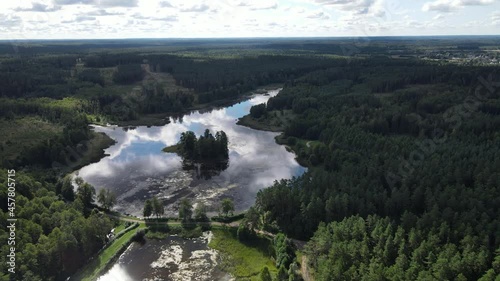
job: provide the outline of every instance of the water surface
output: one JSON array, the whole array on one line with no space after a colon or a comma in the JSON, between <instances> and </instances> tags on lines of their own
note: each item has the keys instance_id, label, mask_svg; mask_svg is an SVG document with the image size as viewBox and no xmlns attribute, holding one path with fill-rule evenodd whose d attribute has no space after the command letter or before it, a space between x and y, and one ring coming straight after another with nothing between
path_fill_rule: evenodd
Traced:
<instances>
[{"instance_id":1,"label":"water surface","mask_svg":"<svg viewBox=\"0 0 500 281\"><path fill-rule=\"evenodd\" d=\"M295 161L295 155L286 151L285 147L276 144L274 139L277 133L254 130L237 124L237 119L249 113L250 106L266 102L272 96L277 94L280 90L273 90L264 95L257 95L246 101L227 107L206 112L195 112L185 115L180 119L172 119L168 125L156 127L138 127L130 129L113 126L103 127L95 125L95 131L105 133L118 142L105 151L109 155L98 162L87 166L78 171L79 176L96 187L97 191L102 188L107 188L115 192L118 200L114 210L142 217L142 211L145 200L155 195L162 199L165 205L166 215L174 217L177 213L177 202L184 197L190 198L194 203L203 201L209 208L212 213L216 213L220 199L228 197L234 200L236 211L246 210L254 203L256 194L261 189L270 185L276 180L300 175L306 170ZM182 159L175 154L161 152L163 148L177 143L181 133L191 129L198 136L208 128L213 132L221 130L225 131L229 140L229 164L226 170L220 171L185 170L182 166Z\"/></svg>"},{"instance_id":2,"label":"water surface","mask_svg":"<svg viewBox=\"0 0 500 281\"><path fill-rule=\"evenodd\" d=\"M112 268L100 277L97 281L162 281L211 280L232 280L231 276L219 270L217 266L220 258L216 250L210 249L207 245L212 236L212 232L204 232L202 237L193 239L183 239L177 236L170 236L166 239L160 240L147 240L145 244L133 243L128 248L119 258Z\"/></svg>"}]
</instances>

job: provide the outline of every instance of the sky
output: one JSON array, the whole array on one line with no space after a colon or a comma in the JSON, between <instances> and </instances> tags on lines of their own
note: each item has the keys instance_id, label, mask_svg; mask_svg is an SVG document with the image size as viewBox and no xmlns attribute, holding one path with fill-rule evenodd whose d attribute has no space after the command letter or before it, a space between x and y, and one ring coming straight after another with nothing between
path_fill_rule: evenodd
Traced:
<instances>
[{"instance_id":1,"label":"sky","mask_svg":"<svg viewBox=\"0 0 500 281\"><path fill-rule=\"evenodd\" d=\"M0 5L0 40L29 39L94 39L117 38L210 38L233 37L326 37L349 36L406 36L429 35L500 35L500 0L217 0L55 0L1 0Z\"/></svg>"}]
</instances>

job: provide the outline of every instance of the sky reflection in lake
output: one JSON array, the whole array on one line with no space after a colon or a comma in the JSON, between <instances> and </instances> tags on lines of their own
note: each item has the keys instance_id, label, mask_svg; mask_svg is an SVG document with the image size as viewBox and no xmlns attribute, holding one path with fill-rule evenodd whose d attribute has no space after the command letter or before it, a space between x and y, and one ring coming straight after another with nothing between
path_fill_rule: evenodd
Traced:
<instances>
[{"instance_id":1,"label":"sky reflection in lake","mask_svg":"<svg viewBox=\"0 0 500 281\"><path fill-rule=\"evenodd\" d=\"M189 197L197 201L202 200L215 211L220 198L229 197L233 199L237 210L243 210L252 205L257 191L272 184L276 180L300 175L306 170L295 161L293 154L286 151L284 147L276 144L274 138L276 133L253 130L236 124L237 118L247 115L251 106L265 102L272 96L277 94L279 90L275 90L266 95L259 95L251 99L232 106L203 113L197 112L192 113L161 127L140 127L126 130L120 127L95 127L96 131L105 133L118 142L105 151L109 155L97 163L86 166L79 171L79 175L98 189L105 187L114 191L118 197L118 203L115 210L140 216L144 200L156 195L164 200L168 216L176 213L176 203L180 198ZM182 159L175 154L161 152L162 148L177 143L181 133L190 130L199 135L207 128L214 132L220 130L225 131L229 139L229 168L207 180L197 178L195 171L182 170Z\"/></svg>"}]
</instances>

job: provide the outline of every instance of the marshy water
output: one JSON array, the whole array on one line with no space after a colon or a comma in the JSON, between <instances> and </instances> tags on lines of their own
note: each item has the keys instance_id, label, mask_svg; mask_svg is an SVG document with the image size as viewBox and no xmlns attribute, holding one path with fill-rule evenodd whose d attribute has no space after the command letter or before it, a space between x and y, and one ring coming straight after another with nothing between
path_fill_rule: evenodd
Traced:
<instances>
[{"instance_id":1,"label":"marshy water","mask_svg":"<svg viewBox=\"0 0 500 281\"><path fill-rule=\"evenodd\" d=\"M162 240L147 240L146 244L133 243L128 248L119 258L112 268L98 279L98 281L160 281L158 280L171 281L202 280L232 280L231 276L219 270L217 266L220 257L216 251L208 247L212 232L204 232L202 237L191 239L184 239L177 236L171 236Z\"/></svg>"},{"instance_id":2,"label":"marshy water","mask_svg":"<svg viewBox=\"0 0 500 281\"><path fill-rule=\"evenodd\" d=\"M274 139L277 133L254 130L236 124L238 118L248 114L251 106L265 102L272 96L277 94L280 90L272 90L234 105L206 112L193 112L184 116L180 119L171 119L168 125L157 127L124 128L113 126L103 127L95 125L95 131L105 133L115 140L116 144L105 150L108 155L96 163L87 166L78 171L78 175L98 189L107 188L117 194L117 203L114 209L120 212L141 216L145 200L157 195L164 203L167 216L176 216L178 201L185 197L190 198L193 203L203 202L208 206L209 215L217 212L218 205L222 198L232 198L237 212L248 208L254 203L257 192L277 180L301 175L306 170L295 161L295 155L276 143ZM97 280L101 281L172 280L232 280L230 276L218 270L218 253L208 247L211 233L207 231L202 238L184 239L173 235L163 240L149 240L143 245L135 243L131 244L110 269ZM227 167L208 169L185 169L182 164L182 160L177 154L161 152L163 148L178 143L181 133L191 129L198 136L208 128L213 132L221 130L225 131L229 140L229 162Z\"/></svg>"},{"instance_id":3,"label":"marshy water","mask_svg":"<svg viewBox=\"0 0 500 281\"><path fill-rule=\"evenodd\" d=\"M228 197L234 200L236 211L246 210L254 203L256 194L261 189L272 184L276 180L300 175L306 170L295 161L295 155L276 143L274 139L277 133L256 130L235 124L238 118L248 114L251 106L265 102L272 96L277 94L280 90L272 90L234 105L206 112L193 112L178 119L171 119L169 124L163 126L127 128L112 126L105 127L95 126L94 131L105 133L118 142L104 151L109 155L97 162L84 167L77 172L84 180L95 186L97 191L102 188L108 188L117 195L117 203L114 209L120 212L141 216L145 200L154 196L159 197L164 203L167 216L175 216L177 212L177 202L184 197L190 198L194 203L202 201L207 205L210 212L215 213L222 198ZM229 140L229 162L226 170L220 169L205 170L199 169L189 170L183 169L182 160L177 154L161 152L163 148L178 143L181 133L190 130L198 136L208 128L213 132L221 130L225 131Z\"/></svg>"}]
</instances>

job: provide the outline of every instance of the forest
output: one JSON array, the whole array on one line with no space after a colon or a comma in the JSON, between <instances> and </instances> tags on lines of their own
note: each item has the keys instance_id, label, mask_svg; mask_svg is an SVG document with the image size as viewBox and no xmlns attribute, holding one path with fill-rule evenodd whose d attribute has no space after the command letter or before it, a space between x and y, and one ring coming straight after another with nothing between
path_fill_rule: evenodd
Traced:
<instances>
[{"instance_id":1,"label":"forest","mask_svg":"<svg viewBox=\"0 0 500 281\"><path fill-rule=\"evenodd\" d=\"M252 107L250 116L261 122L273 122L292 112L294 118L282 125L284 132L276 140L291 147L296 153L300 162L310 167L309 172L299 178L279 181L269 188L259 191L254 208L261 220L254 220L259 227L271 230L281 230L291 237L309 241L305 249L317 280L496 280L500 273L500 208L500 167L499 154L500 120L498 83L499 73L497 67L454 66L408 61L369 59L343 66L320 70L288 82L280 93L266 103Z\"/></svg>"},{"instance_id":2,"label":"forest","mask_svg":"<svg viewBox=\"0 0 500 281\"><path fill-rule=\"evenodd\" d=\"M254 124L269 125L282 132L275 140L294 151L300 164L308 167L308 172L297 178L276 181L273 185L258 192L255 205L248 210L238 232L242 240L249 239L258 231L281 233L275 240L278 280L299 280L295 274L299 263L289 239L308 241L302 254L307 256L307 265L316 280L498 280L500 273L500 75L498 65L460 64L428 57L428 46L439 52L482 54L500 43L499 39L399 39L377 38L367 45L345 39L289 40L281 39L261 41L254 39L231 42L149 42L123 41L121 45L112 42L42 43L20 46L15 53L10 44L0 44L0 126L3 133L0 139L0 173L7 176L7 170L16 169L17 261L19 265L15 280L64 280L79 269L106 244L106 235L116 222L99 212L113 205L113 195L105 193L96 196L94 187L81 181L70 181L66 174L86 163L81 155L108 147L111 142L91 130L90 124L125 124L180 115L193 109L204 109L226 102L235 102L261 86L278 83L284 90L264 104L255 105L248 116ZM228 139L225 133L206 130L198 139L193 132L184 132L178 145L183 157L193 160L228 158ZM7 190L0 190L0 240L7 240ZM6 260L7 245L1 244L0 280L8 280ZM271 274L263 268L262 280L269 280ZM7 186L7 177L1 177L2 186Z\"/></svg>"}]
</instances>

